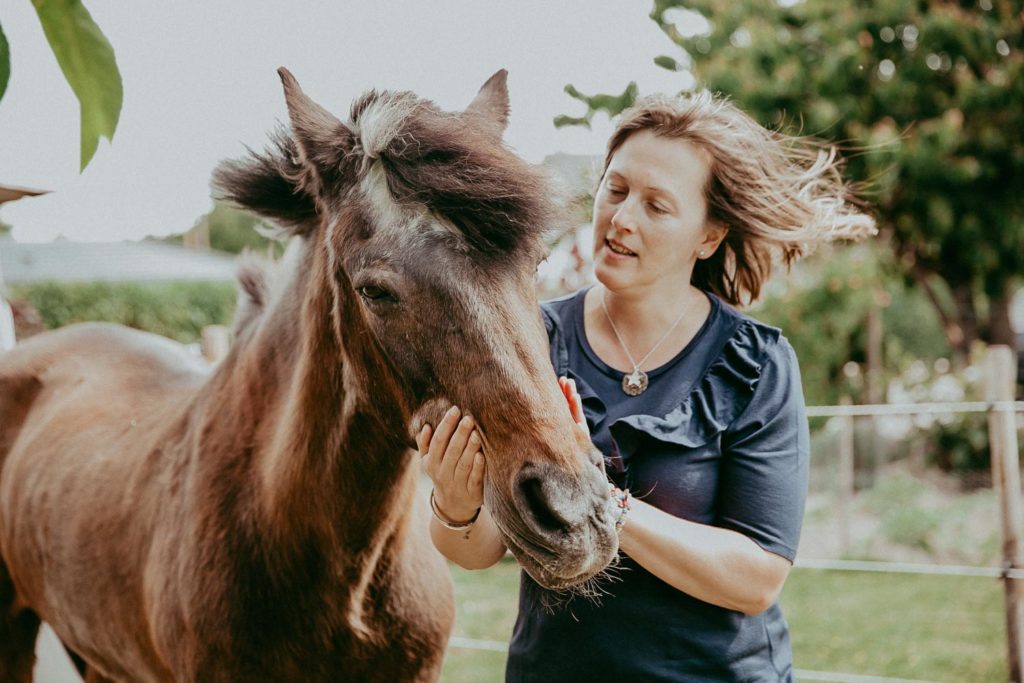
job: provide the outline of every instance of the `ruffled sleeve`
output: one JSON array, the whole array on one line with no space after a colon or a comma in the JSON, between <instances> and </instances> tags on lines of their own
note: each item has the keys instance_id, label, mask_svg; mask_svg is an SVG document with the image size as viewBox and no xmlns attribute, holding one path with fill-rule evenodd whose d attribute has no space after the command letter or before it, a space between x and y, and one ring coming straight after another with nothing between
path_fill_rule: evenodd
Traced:
<instances>
[{"instance_id":1,"label":"ruffled sleeve","mask_svg":"<svg viewBox=\"0 0 1024 683\"><path fill-rule=\"evenodd\" d=\"M791 561L795 559L803 517L809 470L809 432L796 355L786 339L782 338L770 351L763 368L760 383L748 406L723 435L716 524L743 533L765 549Z\"/></svg>"}]
</instances>

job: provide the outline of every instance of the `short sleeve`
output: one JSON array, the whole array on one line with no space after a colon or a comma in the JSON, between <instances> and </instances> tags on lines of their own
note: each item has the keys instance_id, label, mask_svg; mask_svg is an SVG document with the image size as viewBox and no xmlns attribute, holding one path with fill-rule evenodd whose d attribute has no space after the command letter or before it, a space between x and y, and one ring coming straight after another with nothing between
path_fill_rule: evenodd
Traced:
<instances>
[{"instance_id":1,"label":"short sleeve","mask_svg":"<svg viewBox=\"0 0 1024 683\"><path fill-rule=\"evenodd\" d=\"M783 336L768 351L754 394L745 409L722 435L722 458L718 492L717 525L743 533L767 550L791 561L795 559L806 498L809 462L809 433L797 359L791 346Z\"/></svg>"}]
</instances>

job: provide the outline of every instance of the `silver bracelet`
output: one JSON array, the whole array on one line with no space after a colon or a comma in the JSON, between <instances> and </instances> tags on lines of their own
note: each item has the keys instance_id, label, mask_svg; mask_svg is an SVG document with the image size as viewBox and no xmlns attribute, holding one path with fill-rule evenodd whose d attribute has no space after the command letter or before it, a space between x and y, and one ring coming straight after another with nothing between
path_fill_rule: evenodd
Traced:
<instances>
[{"instance_id":1,"label":"silver bracelet","mask_svg":"<svg viewBox=\"0 0 1024 683\"><path fill-rule=\"evenodd\" d=\"M616 532L620 532L626 522L628 515L631 510L631 495L628 489L620 489L611 483L611 497L615 511L615 515L614 524Z\"/></svg>"},{"instance_id":2,"label":"silver bracelet","mask_svg":"<svg viewBox=\"0 0 1024 683\"><path fill-rule=\"evenodd\" d=\"M440 510L435 499L434 490L432 489L430 495L430 504L433 515L441 525L447 529L455 531L463 531L467 530L475 524L479 516L481 508L478 508L474 514L468 521L460 523L451 522Z\"/></svg>"}]
</instances>

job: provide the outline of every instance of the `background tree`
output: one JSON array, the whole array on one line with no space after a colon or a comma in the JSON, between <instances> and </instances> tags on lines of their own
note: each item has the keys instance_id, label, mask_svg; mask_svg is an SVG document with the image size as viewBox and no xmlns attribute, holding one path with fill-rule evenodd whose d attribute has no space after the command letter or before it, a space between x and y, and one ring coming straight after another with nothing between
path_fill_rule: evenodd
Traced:
<instances>
[{"instance_id":1,"label":"background tree","mask_svg":"<svg viewBox=\"0 0 1024 683\"><path fill-rule=\"evenodd\" d=\"M113 49L80 0L32 0L46 37L66 79L79 101L81 125L81 155L80 170L84 170L96 151L100 136L112 140L119 118L123 97L122 80L117 66ZM0 100L4 95L10 78L12 61L10 47L0 24Z\"/></svg>"},{"instance_id":2,"label":"background tree","mask_svg":"<svg viewBox=\"0 0 1024 683\"><path fill-rule=\"evenodd\" d=\"M739 0L730 4L706 0L656 0L650 16L682 52L677 57L662 55L654 60L660 67L693 73L699 86L725 93L766 126L833 139L848 149L847 175L860 182L905 275L925 291L940 316L948 342L964 356L977 339L1014 346L1009 313L1010 299L1024 272L1024 54L1021 49L1024 18L1020 0L981 0L977 3L940 0L884 0L869 3L814 0L781 4L776 0ZM585 95L567 85L567 93L588 105L583 117L561 117L555 125L587 122L596 110L614 114L623 107L623 96ZM704 31L680 31L683 20L704 25Z\"/></svg>"},{"instance_id":3,"label":"background tree","mask_svg":"<svg viewBox=\"0 0 1024 683\"><path fill-rule=\"evenodd\" d=\"M195 224L186 233L157 238L148 238L158 241L211 249L236 254L247 248L271 256L280 256L284 249L284 242L266 236L275 231L249 213L220 202L214 202L213 208L207 213L198 218Z\"/></svg>"}]
</instances>

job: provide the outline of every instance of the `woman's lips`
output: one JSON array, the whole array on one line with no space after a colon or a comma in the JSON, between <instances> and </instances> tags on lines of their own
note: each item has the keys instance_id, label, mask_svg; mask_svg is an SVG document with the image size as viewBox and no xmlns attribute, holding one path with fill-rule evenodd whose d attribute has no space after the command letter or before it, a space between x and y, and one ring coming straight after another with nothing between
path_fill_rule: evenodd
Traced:
<instances>
[{"instance_id":1,"label":"woman's lips","mask_svg":"<svg viewBox=\"0 0 1024 683\"><path fill-rule=\"evenodd\" d=\"M636 253L628 249L620 243L614 240L605 238L605 245L612 254L622 257L635 257Z\"/></svg>"}]
</instances>

